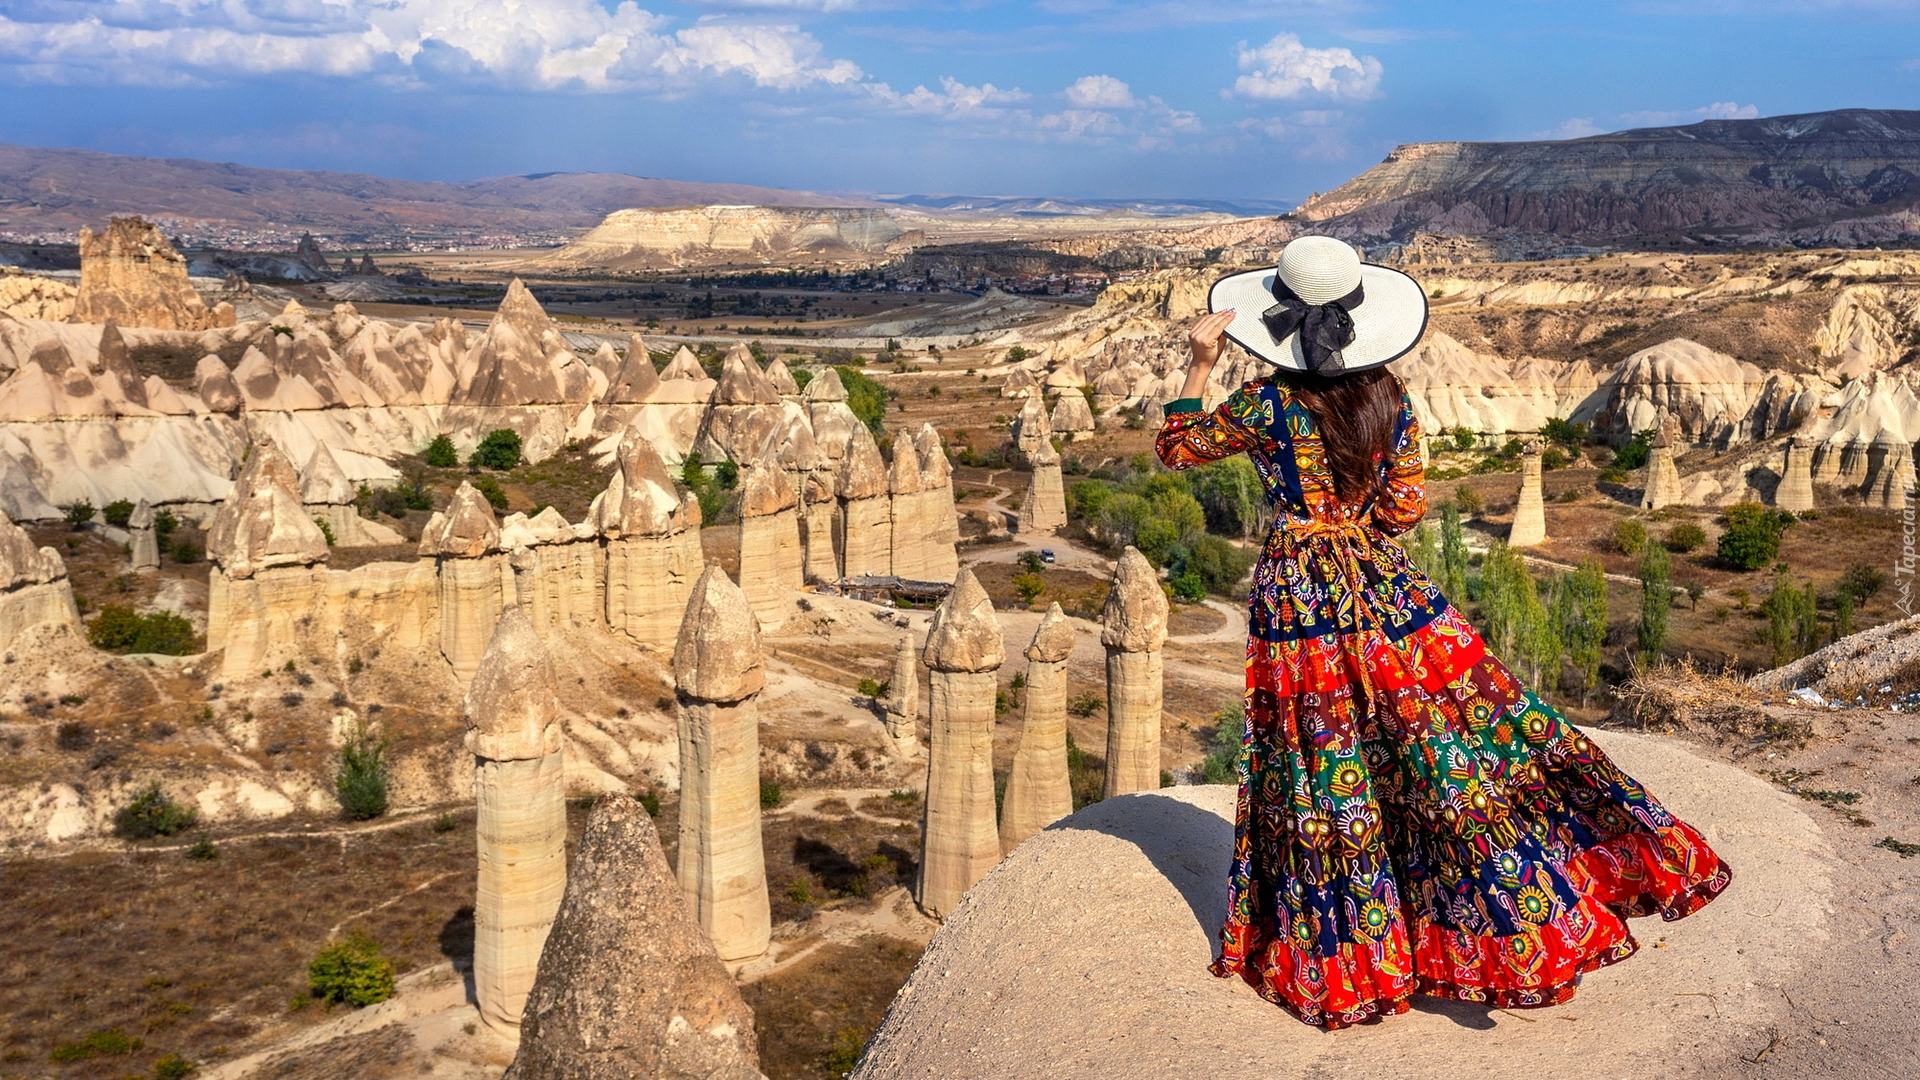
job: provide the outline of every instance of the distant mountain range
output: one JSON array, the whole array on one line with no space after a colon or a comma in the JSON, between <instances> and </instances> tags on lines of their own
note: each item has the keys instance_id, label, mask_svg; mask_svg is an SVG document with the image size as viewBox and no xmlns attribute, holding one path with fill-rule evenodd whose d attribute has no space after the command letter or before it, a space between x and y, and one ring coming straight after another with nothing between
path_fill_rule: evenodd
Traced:
<instances>
[{"instance_id":1,"label":"distant mountain range","mask_svg":"<svg viewBox=\"0 0 1920 1080\"><path fill-rule=\"evenodd\" d=\"M1694 249L1710 245L1795 244L1853 246L1920 243L1920 111L1853 109L1761 119L1708 121L1685 126L1638 129L1563 141L1414 143L1397 147L1385 161L1339 187L1303 202L1294 217L1311 228L1365 243L1412 241L1421 233L1635 247Z\"/></svg>"}]
</instances>

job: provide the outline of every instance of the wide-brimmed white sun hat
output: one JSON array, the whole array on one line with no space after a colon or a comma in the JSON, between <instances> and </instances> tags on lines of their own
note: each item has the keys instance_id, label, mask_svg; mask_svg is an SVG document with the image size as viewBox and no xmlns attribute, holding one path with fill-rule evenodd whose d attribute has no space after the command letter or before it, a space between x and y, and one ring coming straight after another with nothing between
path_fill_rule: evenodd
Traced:
<instances>
[{"instance_id":1,"label":"wide-brimmed white sun hat","mask_svg":"<svg viewBox=\"0 0 1920 1080\"><path fill-rule=\"evenodd\" d=\"M1225 331L1228 337L1255 355L1285 370L1335 375L1385 364L1410 351L1423 335L1429 309L1422 287L1407 274L1382 266L1363 263L1353 247L1335 238L1307 235L1290 241L1282 250L1277 267L1234 274L1215 282L1209 294L1209 311L1235 310L1236 316Z\"/></svg>"}]
</instances>

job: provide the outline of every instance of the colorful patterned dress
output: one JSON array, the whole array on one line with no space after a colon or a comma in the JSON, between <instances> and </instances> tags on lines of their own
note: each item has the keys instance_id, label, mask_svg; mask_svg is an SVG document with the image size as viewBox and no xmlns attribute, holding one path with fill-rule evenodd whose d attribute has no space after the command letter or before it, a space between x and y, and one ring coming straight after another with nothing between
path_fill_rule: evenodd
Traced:
<instances>
[{"instance_id":1,"label":"colorful patterned dress","mask_svg":"<svg viewBox=\"0 0 1920 1080\"><path fill-rule=\"evenodd\" d=\"M1426 512L1419 429L1405 395L1381 493L1358 509L1340 502L1311 415L1284 385L1265 379L1245 385L1209 414L1192 398L1171 403L1156 446L1161 461L1176 470L1246 452L1261 476L1277 517L1253 576L1247 661L1245 752L1240 769L1235 849L1216 976L1236 975L1307 1023L1337 1028L1404 1011L1415 992L1512 1008L1565 1003L1583 973L1624 959L1638 948L1624 919L1657 913L1670 921L1693 913L1728 886L1732 874L1696 831L1677 819L1493 656L1467 620L1389 538L1413 527Z\"/></svg>"}]
</instances>

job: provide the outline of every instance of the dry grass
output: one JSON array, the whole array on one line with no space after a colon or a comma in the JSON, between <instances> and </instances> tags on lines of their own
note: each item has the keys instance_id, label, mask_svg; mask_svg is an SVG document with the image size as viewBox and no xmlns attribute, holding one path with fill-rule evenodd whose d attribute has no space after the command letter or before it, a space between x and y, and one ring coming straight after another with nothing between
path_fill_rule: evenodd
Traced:
<instances>
[{"instance_id":1,"label":"dry grass","mask_svg":"<svg viewBox=\"0 0 1920 1080\"><path fill-rule=\"evenodd\" d=\"M921 948L911 942L876 936L849 945L827 944L793 967L742 989L754 1012L761 1039L760 1068L772 1080L835 1080L844 1074L879 1023L889 1002L919 959Z\"/></svg>"},{"instance_id":2,"label":"dry grass","mask_svg":"<svg viewBox=\"0 0 1920 1080\"><path fill-rule=\"evenodd\" d=\"M1811 737L1812 729L1807 721L1783 717L1765 708L1761 694L1727 668L1717 673L1700 670L1689 659L1635 672L1626 682L1615 688L1615 706L1609 720L1628 727L1674 729L1798 746Z\"/></svg>"}]
</instances>

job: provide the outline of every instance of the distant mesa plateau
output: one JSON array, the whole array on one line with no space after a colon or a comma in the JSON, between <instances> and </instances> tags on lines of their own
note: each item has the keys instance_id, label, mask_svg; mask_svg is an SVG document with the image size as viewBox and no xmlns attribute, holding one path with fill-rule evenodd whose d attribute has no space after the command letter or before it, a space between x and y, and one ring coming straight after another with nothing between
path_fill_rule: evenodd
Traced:
<instances>
[{"instance_id":1,"label":"distant mesa plateau","mask_svg":"<svg viewBox=\"0 0 1920 1080\"><path fill-rule=\"evenodd\" d=\"M578 266L625 270L737 264L764 265L777 261L801 263L907 251L926 240L924 232L905 228L884 210L857 208L725 205L697 207L640 208L615 211L596 227L541 262L554 267Z\"/></svg>"},{"instance_id":2,"label":"distant mesa plateau","mask_svg":"<svg viewBox=\"0 0 1920 1080\"><path fill-rule=\"evenodd\" d=\"M1413 143L1399 146L1386 160L1330 192L1310 197L1293 216L1303 227L1360 242L1405 244L1418 251L1445 237L1496 237L1515 249L1464 254L1517 257L1529 242L1583 242L1598 246L1689 249L1709 245L1865 246L1910 244L1920 239L1920 111L1852 109L1751 120L1713 120L1685 126L1638 129L1563 141Z\"/></svg>"}]
</instances>

